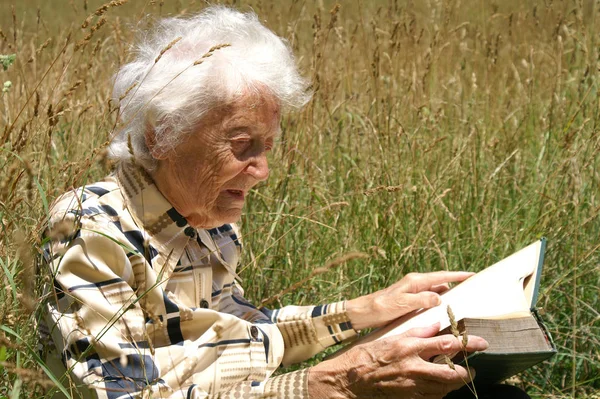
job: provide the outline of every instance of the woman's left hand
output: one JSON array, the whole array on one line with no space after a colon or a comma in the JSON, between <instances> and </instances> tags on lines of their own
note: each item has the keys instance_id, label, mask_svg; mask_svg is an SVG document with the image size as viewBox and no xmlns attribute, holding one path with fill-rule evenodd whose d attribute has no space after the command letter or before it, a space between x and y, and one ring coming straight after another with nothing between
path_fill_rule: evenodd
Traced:
<instances>
[{"instance_id":1,"label":"woman's left hand","mask_svg":"<svg viewBox=\"0 0 600 399\"><path fill-rule=\"evenodd\" d=\"M380 327L416 309L434 307L442 303L439 294L449 289L449 283L461 282L475 274L471 272L460 272L441 271L428 273L410 273L394 284L382 290L346 302L346 311L354 329L359 330L366 328L375 328Z\"/></svg>"}]
</instances>

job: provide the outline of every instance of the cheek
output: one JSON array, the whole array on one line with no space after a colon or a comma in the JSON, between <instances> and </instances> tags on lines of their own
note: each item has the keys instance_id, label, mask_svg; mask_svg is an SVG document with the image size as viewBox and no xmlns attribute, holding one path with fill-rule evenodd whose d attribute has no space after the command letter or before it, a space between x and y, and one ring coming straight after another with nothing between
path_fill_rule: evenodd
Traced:
<instances>
[{"instance_id":1,"label":"cheek","mask_svg":"<svg viewBox=\"0 0 600 399\"><path fill-rule=\"evenodd\" d=\"M191 204L205 203L210 202L210 189L212 180L210 172L201 162L186 162L181 160L176 170L176 175L172 177L179 182L180 191L182 189L187 200Z\"/></svg>"},{"instance_id":2,"label":"cheek","mask_svg":"<svg viewBox=\"0 0 600 399\"><path fill-rule=\"evenodd\" d=\"M228 166L230 163L224 151L214 155L208 162L198 165L195 172L197 177L196 182L198 195L200 195L208 201L214 201L218 196L223 186L231 178L228 175Z\"/></svg>"},{"instance_id":3,"label":"cheek","mask_svg":"<svg viewBox=\"0 0 600 399\"><path fill-rule=\"evenodd\" d=\"M245 167L245 163L241 161L229 150L222 152L218 158L215 163L215 174L221 184L223 184L229 181L234 178L238 175L243 171Z\"/></svg>"}]
</instances>

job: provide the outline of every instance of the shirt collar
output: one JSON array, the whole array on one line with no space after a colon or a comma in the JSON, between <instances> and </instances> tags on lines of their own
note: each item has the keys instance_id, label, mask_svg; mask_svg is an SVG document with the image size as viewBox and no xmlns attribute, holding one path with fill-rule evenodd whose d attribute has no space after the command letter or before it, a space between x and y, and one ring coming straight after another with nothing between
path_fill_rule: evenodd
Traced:
<instances>
[{"instance_id":1,"label":"shirt collar","mask_svg":"<svg viewBox=\"0 0 600 399\"><path fill-rule=\"evenodd\" d=\"M140 166L131 162L121 162L116 169L116 178L125 199L128 208L135 222L147 232L151 238L167 250L172 249L176 241L183 240L186 244L190 236L195 236L193 227L189 226L186 219L174 208L158 189L150 175Z\"/></svg>"},{"instance_id":2,"label":"shirt collar","mask_svg":"<svg viewBox=\"0 0 600 399\"><path fill-rule=\"evenodd\" d=\"M136 224L149 234L149 238L153 245L162 249L164 255L173 262L178 260L185 246L189 240L198 238L210 252L215 254L222 265L237 278L241 280L235 272L236 260L232 262L224 259L220 248L216 244L212 233L203 229L196 229L188 224L187 220L177 211L158 189L150 175L140 166L131 162L121 162L116 168L116 178L128 208Z\"/></svg>"}]
</instances>

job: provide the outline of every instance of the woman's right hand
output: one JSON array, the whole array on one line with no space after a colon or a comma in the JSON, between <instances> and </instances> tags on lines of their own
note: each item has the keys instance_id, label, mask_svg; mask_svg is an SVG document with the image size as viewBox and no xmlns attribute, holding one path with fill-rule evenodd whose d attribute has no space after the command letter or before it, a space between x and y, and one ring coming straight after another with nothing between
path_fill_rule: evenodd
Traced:
<instances>
[{"instance_id":1,"label":"woman's right hand","mask_svg":"<svg viewBox=\"0 0 600 399\"><path fill-rule=\"evenodd\" d=\"M451 335L436 336L439 330L439 324L428 327L412 329L403 334L358 345L333 359L324 361L309 369L308 389L310 398L336 399L359 398L368 398L437 399L442 398L448 393L459 388L474 378L474 372L456 364L453 369L446 364L437 364L427 361L433 357L442 354L450 355L463 350L462 341ZM474 336L469 336L466 351L483 351L489 346L484 339Z\"/></svg>"}]
</instances>

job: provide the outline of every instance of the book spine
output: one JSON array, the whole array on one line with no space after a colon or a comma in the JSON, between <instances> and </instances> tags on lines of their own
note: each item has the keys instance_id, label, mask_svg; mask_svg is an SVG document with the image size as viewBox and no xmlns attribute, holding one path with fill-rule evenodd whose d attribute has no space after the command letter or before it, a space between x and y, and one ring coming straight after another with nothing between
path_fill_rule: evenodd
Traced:
<instances>
[{"instance_id":1,"label":"book spine","mask_svg":"<svg viewBox=\"0 0 600 399\"><path fill-rule=\"evenodd\" d=\"M530 303L531 308L529 308L533 311L537 302L538 297L542 271L545 254L546 246L546 238L543 237L539 240L541 241L540 252L537 269L536 275L536 279L533 292L531 304Z\"/></svg>"},{"instance_id":2,"label":"book spine","mask_svg":"<svg viewBox=\"0 0 600 399\"><path fill-rule=\"evenodd\" d=\"M547 327L543 321L537 309L535 307L533 310L532 308L532 313L545 336L547 341L554 351L555 352L557 351L552 336L549 331Z\"/></svg>"}]
</instances>

